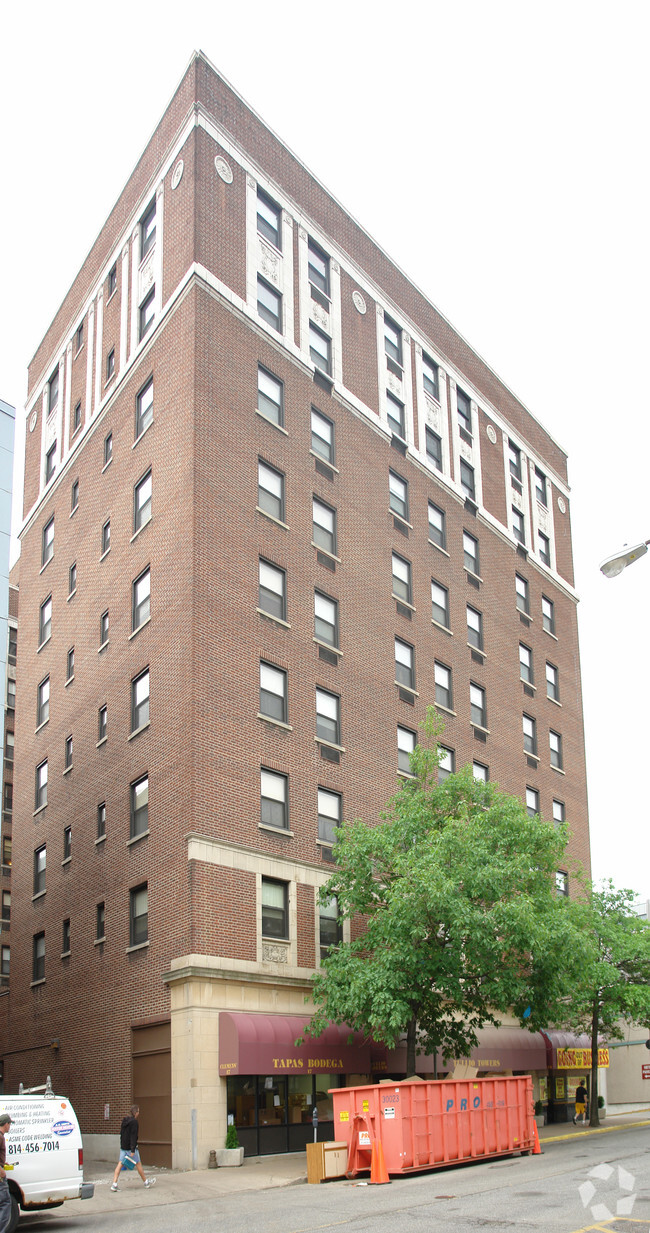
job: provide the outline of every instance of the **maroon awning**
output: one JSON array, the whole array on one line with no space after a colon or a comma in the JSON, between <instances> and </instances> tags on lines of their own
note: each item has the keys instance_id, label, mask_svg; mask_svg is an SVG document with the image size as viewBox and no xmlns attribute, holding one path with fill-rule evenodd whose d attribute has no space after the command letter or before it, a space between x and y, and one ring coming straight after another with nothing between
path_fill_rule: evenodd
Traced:
<instances>
[{"instance_id":1,"label":"maroon awning","mask_svg":"<svg viewBox=\"0 0 650 1233\"><path fill-rule=\"evenodd\" d=\"M477 1033L479 1043L467 1059L458 1059L470 1063L480 1070L492 1072L546 1070L547 1066L546 1045L541 1033L534 1033L515 1026L502 1026L497 1028L489 1026ZM387 1053L385 1070L389 1073L406 1073L406 1044L402 1043ZM433 1055L423 1056L418 1054L416 1065L417 1072L434 1073ZM452 1068L454 1063L442 1059L439 1055L437 1067L438 1072Z\"/></svg>"},{"instance_id":2,"label":"maroon awning","mask_svg":"<svg viewBox=\"0 0 650 1233\"><path fill-rule=\"evenodd\" d=\"M566 1031L549 1030L543 1032L547 1048L547 1064L549 1069L558 1069L558 1050L562 1051L569 1050L580 1051L591 1050L591 1037L586 1034L579 1035ZM577 1069L585 1069L585 1062L577 1059L575 1065Z\"/></svg>"},{"instance_id":3,"label":"maroon awning","mask_svg":"<svg viewBox=\"0 0 650 1233\"><path fill-rule=\"evenodd\" d=\"M361 1032L353 1032L344 1025L331 1025L317 1038L305 1038L306 1043L296 1047L295 1040L303 1035L309 1016L290 1016L219 1012L219 1072L221 1076L236 1075L308 1074L325 1073L370 1074L370 1044ZM352 1035L352 1044L347 1042Z\"/></svg>"}]
</instances>

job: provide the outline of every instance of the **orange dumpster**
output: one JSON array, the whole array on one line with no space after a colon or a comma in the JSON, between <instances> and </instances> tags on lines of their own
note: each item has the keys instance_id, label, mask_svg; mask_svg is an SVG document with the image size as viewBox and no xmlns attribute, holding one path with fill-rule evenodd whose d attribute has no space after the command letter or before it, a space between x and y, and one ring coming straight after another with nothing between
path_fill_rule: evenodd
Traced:
<instances>
[{"instance_id":1,"label":"orange dumpster","mask_svg":"<svg viewBox=\"0 0 650 1233\"><path fill-rule=\"evenodd\" d=\"M388 1174L401 1174L521 1152L528 1153L538 1151L531 1076L450 1080L391 1082L330 1090L334 1107L334 1132L337 1140L346 1142L348 1147L348 1177L371 1169L373 1146L381 1145Z\"/></svg>"}]
</instances>

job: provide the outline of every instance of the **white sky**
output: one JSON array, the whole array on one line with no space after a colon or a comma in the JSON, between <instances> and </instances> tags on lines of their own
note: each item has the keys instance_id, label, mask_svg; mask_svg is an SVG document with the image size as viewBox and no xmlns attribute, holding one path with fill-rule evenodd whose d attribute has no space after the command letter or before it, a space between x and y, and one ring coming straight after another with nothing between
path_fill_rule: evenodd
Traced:
<instances>
[{"instance_id":1,"label":"white sky","mask_svg":"<svg viewBox=\"0 0 650 1233\"><path fill-rule=\"evenodd\" d=\"M26 366L196 49L200 49L413 280L568 451L580 625L594 874L650 898L650 807L639 782L648 752L650 555L610 582L599 575L598 562L621 545L650 538L648 384L646 371L650 275L648 139L650 7L645 3L562 0L539 3L469 0L361 4L346 0L311 6L301 1L168 5L37 2L4 6L0 52L0 143L3 171L0 195L0 396L17 407L19 429L26 390Z\"/></svg>"}]
</instances>

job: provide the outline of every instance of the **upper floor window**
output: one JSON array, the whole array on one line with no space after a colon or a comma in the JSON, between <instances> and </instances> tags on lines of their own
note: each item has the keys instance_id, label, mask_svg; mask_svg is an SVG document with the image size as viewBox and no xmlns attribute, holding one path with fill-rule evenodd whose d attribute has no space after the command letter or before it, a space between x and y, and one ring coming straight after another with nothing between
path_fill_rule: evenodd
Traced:
<instances>
[{"instance_id":1,"label":"upper floor window","mask_svg":"<svg viewBox=\"0 0 650 1233\"><path fill-rule=\"evenodd\" d=\"M113 443L112 433L110 431L104 440L103 461L103 466L106 467L112 461Z\"/></svg>"},{"instance_id":2,"label":"upper floor window","mask_svg":"<svg viewBox=\"0 0 650 1233\"><path fill-rule=\"evenodd\" d=\"M342 937L342 924L339 916L338 901L335 895L326 901L328 902L319 904L319 937L320 957L321 961L326 959L331 950L340 944Z\"/></svg>"},{"instance_id":3,"label":"upper floor window","mask_svg":"<svg viewBox=\"0 0 650 1233\"><path fill-rule=\"evenodd\" d=\"M446 519L444 511L440 509L431 502L428 502L429 539L438 546L444 549L446 548Z\"/></svg>"},{"instance_id":4,"label":"upper floor window","mask_svg":"<svg viewBox=\"0 0 650 1233\"><path fill-rule=\"evenodd\" d=\"M508 443L509 459L509 465L510 475L521 484L522 478L521 451L511 439Z\"/></svg>"},{"instance_id":5,"label":"upper floor window","mask_svg":"<svg viewBox=\"0 0 650 1233\"><path fill-rule=\"evenodd\" d=\"M33 895L40 895L46 888L46 845L43 845L34 851L33 862Z\"/></svg>"},{"instance_id":6,"label":"upper floor window","mask_svg":"<svg viewBox=\"0 0 650 1233\"><path fill-rule=\"evenodd\" d=\"M45 468L45 481L48 482L54 474L56 466L57 443L56 439L46 453Z\"/></svg>"},{"instance_id":7,"label":"upper floor window","mask_svg":"<svg viewBox=\"0 0 650 1233\"><path fill-rule=\"evenodd\" d=\"M38 727L48 721L49 717L50 687L50 678L48 674L44 679L37 687L37 710L36 723Z\"/></svg>"},{"instance_id":8,"label":"upper floor window","mask_svg":"<svg viewBox=\"0 0 650 1233\"><path fill-rule=\"evenodd\" d=\"M404 774L412 774L411 769L410 756L413 752L417 743L416 733L411 730L398 725L397 730L398 760L398 770Z\"/></svg>"},{"instance_id":9,"label":"upper floor window","mask_svg":"<svg viewBox=\"0 0 650 1233\"><path fill-rule=\"evenodd\" d=\"M311 322L309 328L309 345L310 357L315 366L322 371L331 375L332 369L332 354L331 339Z\"/></svg>"},{"instance_id":10,"label":"upper floor window","mask_svg":"<svg viewBox=\"0 0 650 1233\"><path fill-rule=\"evenodd\" d=\"M443 746L439 746L439 750L442 756L438 766L438 781L442 782L451 774L455 772L455 752L452 750Z\"/></svg>"},{"instance_id":11,"label":"upper floor window","mask_svg":"<svg viewBox=\"0 0 650 1233\"><path fill-rule=\"evenodd\" d=\"M489 767L476 761L473 761L472 768L473 778L480 782L487 783L489 779Z\"/></svg>"},{"instance_id":12,"label":"upper floor window","mask_svg":"<svg viewBox=\"0 0 650 1233\"><path fill-rule=\"evenodd\" d=\"M411 690L415 690L415 655L414 648L409 644L396 637L395 640L395 678L398 684L406 687Z\"/></svg>"},{"instance_id":13,"label":"upper floor window","mask_svg":"<svg viewBox=\"0 0 650 1233\"><path fill-rule=\"evenodd\" d=\"M316 545L335 556L337 547L336 536L336 511L314 497L313 502L313 526L312 530L313 540Z\"/></svg>"},{"instance_id":14,"label":"upper floor window","mask_svg":"<svg viewBox=\"0 0 650 1233\"><path fill-rule=\"evenodd\" d=\"M150 674L148 668L131 681L131 732L135 732L149 723L150 713Z\"/></svg>"},{"instance_id":15,"label":"upper floor window","mask_svg":"<svg viewBox=\"0 0 650 1233\"><path fill-rule=\"evenodd\" d=\"M42 931L33 936L32 957L32 982L35 983L45 979L45 933Z\"/></svg>"},{"instance_id":16,"label":"upper floor window","mask_svg":"<svg viewBox=\"0 0 650 1233\"><path fill-rule=\"evenodd\" d=\"M152 513L152 473L150 469L135 486L134 491L134 532L138 531L151 519Z\"/></svg>"},{"instance_id":17,"label":"upper floor window","mask_svg":"<svg viewBox=\"0 0 650 1233\"><path fill-rule=\"evenodd\" d=\"M341 794L318 787L317 801L318 813L318 839L332 846L336 838L335 831L341 825L342 817L342 799Z\"/></svg>"},{"instance_id":18,"label":"upper floor window","mask_svg":"<svg viewBox=\"0 0 650 1233\"><path fill-rule=\"evenodd\" d=\"M288 884L278 880L262 877L261 886L262 928L263 936L286 940L289 936L288 901Z\"/></svg>"},{"instance_id":19,"label":"upper floor window","mask_svg":"<svg viewBox=\"0 0 650 1233\"><path fill-rule=\"evenodd\" d=\"M333 422L312 406L311 413L311 449L326 461L333 464L335 460L335 446L334 426Z\"/></svg>"},{"instance_id":20,"label":"upper floor window","mask_svg":"<svg viewBox=\"0 0 650 1233\"><path fill-rule=\"evenodd\" d=\"M458 386L456 391L458 420L460 429L467 433L471 438L472 432L471 403L468 395Z\"/></svg>"},{"instance_id":21,"label":"upper floor window","mask_svg":"<svg viewBox=\"0 0 650 1233\"><path fill-rule=\"evenodd\" d=\"M316 687L316 735L319 739L335 745L340 745L340 698L334 694Z\"/></svg>"},{"instance_id":22,"label":"upper floor window","mask_svg":"<svg viewBox=\"0 0 650 1233\"><path fill-rule=\"evenodd\" d=\"M514 506L512 508L512 527L514 536L518 543L525 544L525 522L523 513Z\"/></svg>"},{"instance_id":23,"label":"upper floor window","mask_svg":"<svg viewBox=\"0 0 650 1233\"><path fill-rule=\"evenodd\" d=\"M528 817L533 818L539 815L540 810L539 801L539 790L528 787L526 789L526 808Z\"/></svg>"},{"instance_id":24,"label":"upper floor window","mask_svg":"<svg viewBox=\"0 0 650 1233\"><path fill-rule=\"evenodd\" d=\"M551 634L555 634L555 626L554 603L546 597L542 595L542 617L543 629Z\"/></svg>"},{"instance_id":25,"label":"upper floor window","mask_svg":"<svg viewBox=\"0 0 650 1233\"><path fill-rule=\"evenodd\" d=\"M101 555L104 556L110 549L110 520L108 520L102 525L101 542Z\"/></svg>"},{"instance_id":26,"label":"upper floor window","mask_svg":"<svg viewBox=\"0 0 650 1233\"><path fill-rule=\"evenodd\" d=\"M65 861L71 859L71 854L72 830L71 826L67 826L64 828L63 839L63 860Z\"/></svg>"},{"instance_id":27,"label":"upper floor window","mask_svg":"<svg viewBox=\"0 0 650 1233\"><path fill-rule=\"evenodd\" d=\"M74 409L73 420L73 433L77 432L81 425L81 421L82 407L80 399L76 404Z\"/></svg>"},{"instance_id":28,"label":"upper floor window","mask_svg":"<svg viewBox=\"0 0 650 1233\"><path fill-rule=\"evenodd\" d=\"M17 629L12 625L8 625L8 644L7 657L8 663L15 665L17 661Z\"/></svg>"},{"instance_id":29,"label":"upper floor window","mask_svg":"<svg viewBox=\"0 0 650 1233\"><path fill-rule=\"evenodd\" d=\"M535 493L537 501L544 506L547 506L547 479L544 473L535 466Z\"/></svg>"},{"instance_id":30,"label":"upper floor window","mask_svg":"<svg viewBox=\"0 0 650 1233\"><path fill-rule=\"evenodd\" d=\"M143 339L149 330L154 320L155 314L155 285L149 293L139 308L139 340Z\"/></svg>"},{"instance_id":31,"label":"upper floor window","mask_svg":"<svg viewBox=\"0 0 650 1233\"><path fill-rule=\"evenodd\" d=\"M463 557L464 569L478 577L479 575L479 547L478 540L467 532L463 530Z\"/></svg>"},{"instance_id":32,"label":"upper floor window","mask_svg":"<svg viewBox=\"0 0 650 1233\"><path fill-rule=\"evenodd\" d=\"M289 824L288 819L288 777L283 774L261 768L261 824L280 829L287 829Z\"/></svg>"},{"instance_id":33,"label":"upper floor window","mask_svg":"<svg viewBox=\"0 0 650 1233\"><path fill-rule=\"evenodd\" d=\"M425 431L426 453L427 457L436 469L442 472L443 468L442 453L442 438L427 425Z\"/></svg>"},{"instance_id":34,"label":"upper floor window","mask_svg":"<svg viewBox=\"0 0 650 1233\"><path fill-rule=\"evenodd\" d=\"M130 946L134 947L143 944L148 941L148 885L145 883L130 890L129 933Z\"/></svg>"},{"instance_id":35,"label":"upper floor window","mask_svg":"<svg viewBox=\"0 0 650 1233\"><path fill-rule=\"evenodd\" d=\"M396 398L388 391L386 391L387 420L388 426L393 433L402 439L406 437L405 418L405 411L404 404Z\"/></svg>"},{"instance_id":36,"label":"upper floor window","mask_svg":"<svg viewBox=\"0 0 650 1233\"><path fill-rule=\"evenodd\" d=\"M533 658L531 649L520 642L519 647L520 677L521 680L529 684L533 684L534 679L533 666Z\"/></svg>"},{"instance_id":37,"label":"upper floor window","mask_svg":"<svg viewBox=\"0 0 650 1233\"><path fill-rule=\"evenodd\" d=\"M549 567L551 563L550 544L550 538L540 531L538 534L538 550L541 561Z\"/></svg>"},{"instance_id":38,"label":"upper floor window","mask_svg":"<svg viewBox=\"0 0 650 1233\"><path fill-rule=\"evenodd\" d=\"M408 518L408 483L402 479L395 473L389 470L389 504L391 511L406 521Z\"/></svg>"},{"instance_id":39,"label":"upper floor window","mask_svg":"<svg viewBox=\"0 0 650 1233\"><path fill-rule=\"evenodd\" d=\"M401 367L403 362L402 343L402 330L388 315L384 315L384 338L385 352L388 359L393 361Z\"/></svg>"},{"instance_id":40,"label":"upper floor window","mask_svg":"<svg viewBox=\"0 0 650 1233\"><path fill-rule=\"evenodd\" d=\"M395 553L392 553L392 593L400 600L408 604L412 604L412 577L411 564L406 560Z\"/></svg>"},{"instance_id":41,"label":"upper floor window","mask_svg":"<svg viewBox=\"0 0 650 1233\"><path fill-rule=\"evenodd\" d=\"M148 813L149 799L149 791L148 774L131 784L130 791L130 837L134 838L149 830L149 817ZM103 814L105 834L105 807Z\"/></svg>"},{"instance_id":42,"label":"upper floor window","mask_svg":"<svg viewBox=\"0 0 650 1233\"><path fill-rule=\"evenodd\" d=\"M288 713L287 698L287 672L268 663L260 661L260 699L259 704L260 714L266 718L287 724Z\"/></svg>"},{"instance_id":43,"label":"upper floor window","mask_svg":"<svg viewBox=\"0 0 650 1233\"><path fill-rule=\"evenodd\" d=\"M338 601L316 591L315 596L315 620L314 635L316 639L338 649L339 641L338 618Z\"/></svg>"},{"instance_id":44,"label":"upper floor window","mask_svg":"<svg viewBox=\"0 0 650 1233\"><path fill-rule=\"evenodd\" d=\"M260 317L268 324L278 332L282 333L282 295L258 274L257 283L257 307Z\"/></svg>"},{"instance_id":45,"label":"upper floor window","mask_svg":"<svg viewBox=\"0 0 650 1233\"><path fill-rule=\"evenodd\" d=\"M78 353L83 345L84 337L84 325L82 320L76 331L75 338L75 352Z\"/></svg>"},{"instance_id":46,"label":"upper floor window","mask_svg":"<svg viewBox=\"0 0 650 1233\"><path fill-rule=\"evenodd\" d=\"M260 413L277 425L282 426L284 422L284 387L283 382L262 367L258 365L258 391L257 408Z\"/></svg>"},{"instance_id":47,"label":"upper floor window","mask_svg":"<svg viewBox=\"0 0 650 1233\"><path fill-rule=\"evenodd\" d=\"M107 355L106 366L106 383L115 375L115 350L113 347Z\"/></svg>"},{"instance_id":48,"label":"upper floor window","mask_svg":"<svg viewBox=\"0 0 650 1233\"><path fill-rule=\"evenodd\" d=\"M59 393L59 369L57 365L48 383L47 406L47 414L50 415L55 409L58 403Z\"/></svg>"},{"instance_id":49,"label":"upper floor window","mask_svg":"<svg viewBox=\"0 0 650 1233\"><path fill-rule=\"evenodd\" d=\"M150 570L148 566L132 584L132 633L140 628L150 617Z\"/></svg>"},{"instance_id":50,"label":"upper floor window","mask_svg":"<svg viewBox=\"0 0 650 1233\"><path fill-rule=\"evenodd\" d=\"M73 762L73 738L71 734L65 738L64 751L64 769L67 770L71 769Z\"/></svg>"},{"instance_id":51,"label":"upper floor window","mask_svg":"<svg viewBox=\"0 0 650 1233\"><path fill-rule=\"evenodd\" d=\"M548 662L546 664L546 673L547 695L551 700L559 701L559 673L557 667Z\"/></svg>"},{"instance_id":52,"label":"upper floor window","mask_svg":"<svg viewBox=\"0 0 650 1233\"><path fill-rule=\"evenodd\" d=\"M281 207L258 187L257 196L257 230L260 235L271 242L280 252L282 248L281 222L282 216Z\"/></svg>"},{"instance_id":53,"label":"upper floor window","mask_svg":"<svg viewBox=\"0 0 650 1233\"><path fill-rule=\"evenodd\" d=\"M39 619L39 646L48 641L51 635L52 613L52 599L51 595L41 604Z\"/></svg>"},{"instance_id":54,"label":"upper floor window","mask_svg":"<svg viewBox=\"0 0 650 1233\"><path fill-rule=\"evenodd\" d=\"M553 821L556 826L562 825L565 821L565 807L564 803L556 799L553 799L552 806L552 811Z\"/></svg>"},{"instance_id":55,"label":"upper floor window","mask_svg":"<svg viewBox=\"0 0 650 1233\"><path fill-rule=\"evenodd\" d=\"M286 574L284 570L260 558L259 565L258 605L262 611L280 620L286 620Z\"/></svg>"},{"instance_id":56,"label":"upper floor window","mask_svg":"<svg viewBox=\"0 0 650 1233\"><path fill-rule=\"evenodd\" d=\"M559 896L568 897L569 893L569 884L568 873L564 871L556 871L556 891Z\"/></svg>"},{"instance_id":57,"label":"upper floor window","mask_svg":"<svg viewBox=\"0 0 650 1233\"><path fill-rule=\"evenodd\" d=\"M522 718L522 723L524 743L524 749L527 755L537 756L537 734L536 721L534 717L524 714Z\"/></svg>"},{"instance_id":58,"label":"upper floor window","mask_svg":"<svg viewBox=\"0 0 650 1233\"><path fill-rule=\"evenodd\" d=\"M44 565L53 557L54 543L54 517L52 517L43 528L42 537L42 565Z\"/></svg>"},{"instance_id":59,"label":"upper floor window","mask_svg":"<svg viewBox=\"0 0 650 1233\"><path fill-rule=\"evenodd\" d=\"M481 728L487 728L487 716L486 693L485 688L470 682L470 723Z\"/></svg>"},{"instance_id":60,"label":"upper floor window","mask_svg":"<svg viewBox=\"0 0 650 1233\"><path fill-rule=\"evenodd\" d=\"M151 423L153 419L153 378L150 378L138 394L136 398L135 437L137 439ZM104 461L109 461L112 456L112 436L111 442L110 457Z\"/></svg>"},{"instance_id":61,"label":"upper floor window","mask_svg":"<svg viewBox=\"0 0 650 1233\"><path fill-rule=\"evenodd\" d=\"M439 402L439 366L429 357L424 352L422 358L423 380L424 391Z\"/></svg>"},{"instance_id":62,"label":"upper floor window","mask_svg":"<svg viewBox=\"0 0 650 1233\"><path fill-rule=\"evenodd\" d=\"M47 759L37 766L35 776L35 809L39 809L47 804L48 770L48 762Z\"/></svg>"},{"instance_id":63,"label":"upper floor window","mask_svg":"<svg viewBox=\"0 0 650 1233\"><path fill-rule=\"evenodd\" d=\"M156 201L154 200L143 215L140 225L140 233L141 247L140 254L142 260L153 247L156 239Z\"/></svg>"},{"instance_id":64,"label":"upper floor window","mask_svg":"<svg viewBox=\"0 0 650 1233\"><path fill-rule=\"evenodd\" d=\"M562 769L563 765L563 758L562 737L559 733L549 730L550 762L551 766L557 769Z\"/></svg>"},{"instance_id":65,"label":"upper floor window","mask_svg":"<svg viewBox=\"0 0 650 1233\"><path fill-rule=\"evenodd\" d=\"M97 833L97 839L102 841L106 836L106 802L100 802L97 807L97 825L96 829Z\"/></svg>"},{"instance_id":66,"label":"upper floor window","mask_svg":"<svg viewBox=\"0 0 650 1233\"><path fill-rule=\"evenodd\" d=\"M518 610L528 616L530 612L529 585L528 581L516 573L515 579L516 595L516 606Z\"/></svg>"},{"instance_id":67,"label":"upper floor window","mask_svg":"<svg viewBox=\"0 0 650 1233\"><path fill-rule=\"evenodd\" d=\"M432 579L431 584L432 616L432 620L446 629L449 629L450 622L449 599L449 593L448 589Z\"/></svg>"},{"instance_id":68,"label":"upper floor window","mask_svg":"<svg viewBox=\"0 0 650 1233\"><path fill-rule=\"evenodd\" d=\"M467 640L469 645L479 650L483 650L483 636L482 613L467 604L466 612L467 620Z\"/></svg>"},{"instance_id":69,"label":"upper floor window","mask_svg":"<svg viewBox=\"0 0 650 1233\"><path fill-rule=\"evenodd\" d=\"M462 458L460 461L460 485L466 497L475 502L475 475L474 468Z\"/></svg>"},{"instance_id":70,"label":"upper floor window","mask_svg":"<svg viewBox=\"0 0 650 1233\"><path fill-rule=\"evenodd\" d=\"M284 475L260 460L258 460L258 507L276 520L283 522L285 517L284 500Z\"/></svg>"},{"instance_id":71,"label":"upper floor window","mask_svg":"<svg viewBox=\"0 0 650 1233\"><path fill-rule=\"evenodd\" d=\"M310 237L308 247L308 276L310 284L328 298L330 297L330 259Z\"/></svg>"},{"instance_id":72,"label":"upper floor window","mask_svg":"<svg viewBox=\"0 0 650 1233\"><path fill-rule=\"evenodd\" d=\"M108 279L108 296L109 298L115 291L117 287L117 266L114 264L109 272Z\"/></svg>"},{"instance_id":73,"label":"upper floor window","mask_svg":"<svg viewBox=\"0 0 650 1233\"><path fill-rule=\"evenodd\" d=\"M434 661L435 701L436 705L440 706L451 711L453 702L452 685L452 670L437 661Z\"/></svg>"}]
</instances>

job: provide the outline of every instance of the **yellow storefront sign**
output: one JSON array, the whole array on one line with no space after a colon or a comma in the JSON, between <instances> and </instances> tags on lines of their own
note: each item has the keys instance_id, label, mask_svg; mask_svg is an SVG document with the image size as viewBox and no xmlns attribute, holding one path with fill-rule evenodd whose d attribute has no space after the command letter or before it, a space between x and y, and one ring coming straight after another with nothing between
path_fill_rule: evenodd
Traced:
<instances>
[{"instance_id":1,"label":"yellow storefront sign","mask_svg":"<svg viewBox=\"0 0 650 1233\"><path fill-rule=\"evenodd\" d=\"M569 1049L563 1049L557 1048L557 1069L571 1069L590 1070L592 1063L592 1052L590 1048L584 1049L575 1048ZM609 1050L601 1047L598 1051L598 1067L603 1068L609 1068Z\"/></svg>"}]
</instances>

